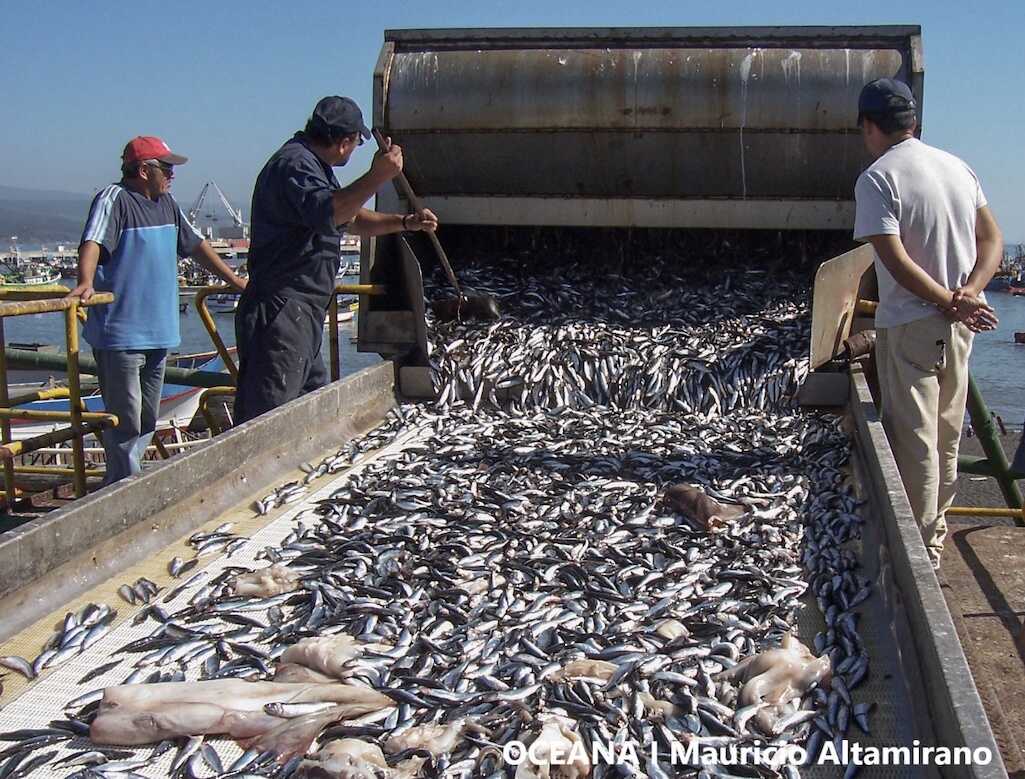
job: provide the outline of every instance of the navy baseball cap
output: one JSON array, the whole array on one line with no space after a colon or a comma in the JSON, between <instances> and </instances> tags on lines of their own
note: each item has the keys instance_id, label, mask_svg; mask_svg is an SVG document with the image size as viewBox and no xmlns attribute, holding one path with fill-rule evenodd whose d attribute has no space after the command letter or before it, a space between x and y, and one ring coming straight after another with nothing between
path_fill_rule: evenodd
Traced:
<instances>
[{"instance_id":1,"label":"navy baseball cap","mask_svg":"<svg viewBox=\"0 0 1025 779\"><path fill-rule=\"evenodd\" d=\"M865 114L891 116L916 109L916 102L909 86L905 83L895 79L887 78L881 78L873 81L865 85L860 93L858 106L859 116L859 122Z\"/></svg>"},{"instance_id":2,"label":"navy baseball cap","mask_svg":"<svg viewBox=\"0 0 1025 779\"><path fill-rule=\"evenodd\" d=\"M317 104L311 117L311 124L317 126L328 134L349 134L358 133L366 140L370 139L371 133L364 122L362 113L356 103L351 98L336 96L329 96L321 99Z\"/></svg>"}]
</instances>

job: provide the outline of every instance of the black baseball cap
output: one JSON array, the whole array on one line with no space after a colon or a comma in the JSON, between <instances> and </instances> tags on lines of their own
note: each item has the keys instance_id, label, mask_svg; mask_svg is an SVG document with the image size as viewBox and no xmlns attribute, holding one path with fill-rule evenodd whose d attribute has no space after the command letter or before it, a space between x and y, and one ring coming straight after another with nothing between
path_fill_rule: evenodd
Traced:
<instances>
[{"instance_id":1,"label":"black baseball cap","mask_svg":"<svg viewBox=\"0 0 1025 779\"><path fill-rule=\"evenodd\" d=\"M865 85L860 93L858 107L860 123L862 117L867 114L890 116L915 110L917 106L910 88L907 84L898 80L889 78L881 78L873 81Z\"/></svg>"},{"instance_id":2,"label":"black baseball cap","mask_svg":"<svg viewBox=\"0 0 1025 779\"><path fill-rule=\"evenodd\" d=\"M371 133L364 122L362 113L356 103L351 98L336 96L323 97L317 104L310 119L310 124L322 130L329 135L358 133L366 140L370 139Z\"/></svg>"}]
</instances>

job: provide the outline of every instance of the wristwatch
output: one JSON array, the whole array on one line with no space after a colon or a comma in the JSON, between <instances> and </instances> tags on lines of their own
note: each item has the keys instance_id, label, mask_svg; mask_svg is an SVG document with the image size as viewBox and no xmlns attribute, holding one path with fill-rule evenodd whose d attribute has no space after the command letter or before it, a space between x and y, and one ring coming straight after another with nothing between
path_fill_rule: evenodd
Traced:
<instances>
[{"instance_id":1,"label":"wristwatch","mask_svg":"<svg viewBox=\"0 0 1025 779\"><path fill-rule=\"evenodd\" d=\"M412 214L404 214L401 221L403 231L408 231L407 220Z\"/></svg>"}]
</instances>

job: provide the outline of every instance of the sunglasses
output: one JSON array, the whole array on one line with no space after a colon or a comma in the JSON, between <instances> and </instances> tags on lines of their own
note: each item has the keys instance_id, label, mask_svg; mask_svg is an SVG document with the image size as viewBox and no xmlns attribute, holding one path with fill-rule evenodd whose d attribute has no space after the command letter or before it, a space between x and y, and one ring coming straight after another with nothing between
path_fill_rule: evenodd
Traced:
<instances>
[{"instance_id":1,"label":"sunglasses","mask_svg":"<svg viewBox=\"0 0 1025 779\"><path fill-rule=\"evenodd\" d=\"M149 167L160 169L165 176L169 178L173 175L173 170L174 166L170 164L159 162L148 162L145 164Z\"/></svg>"}]
</instances>

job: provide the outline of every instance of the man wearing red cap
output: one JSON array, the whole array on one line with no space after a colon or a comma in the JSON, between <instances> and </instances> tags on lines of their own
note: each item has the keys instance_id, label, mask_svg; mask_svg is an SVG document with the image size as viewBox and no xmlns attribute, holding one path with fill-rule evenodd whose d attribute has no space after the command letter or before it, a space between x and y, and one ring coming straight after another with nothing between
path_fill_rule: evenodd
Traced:
<instances>
[{"instance_id":1,"label":"man wearing red cap","mask_svg":"<svg viewBox=\"0 0 1025 779\"><path fill-rule=\"evenodd\" d=\"M95 291L114 292L115 302L91 309L83 333L93 350L105 409L119 417L118 427L104 431L106 485L141 471L142 456L156 427L167 352L180 344L177 257L189 256L228 283L244 290L245 283L223 262L186 218L169 193L174 166L186 163L187 158L173 153L161 138L140 136L127 143L122 156L122 180L105 188L94 198L79 248L78 286L69 294L87 301Z\"/></svg>"}]
</instances>

